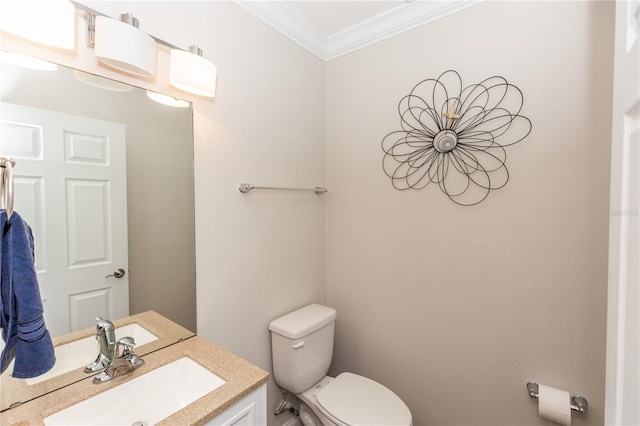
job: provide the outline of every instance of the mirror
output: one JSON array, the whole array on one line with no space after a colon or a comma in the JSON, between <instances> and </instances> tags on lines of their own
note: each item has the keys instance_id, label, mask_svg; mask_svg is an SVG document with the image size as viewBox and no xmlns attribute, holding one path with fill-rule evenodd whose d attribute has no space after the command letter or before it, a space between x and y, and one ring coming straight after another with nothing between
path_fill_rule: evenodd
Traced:
<instances>
[{"instance_id":1,"label":"mirror","mask_svg":"<svg viewBox=\"0 0 640 426\"><path fill-rule=\"evenodd\" d=\"M191 108L176 108L158 104L147 97L146 90L120 86L121 91L106 90L79 80L74 70L59 66L56 71L35 71L1 63L2 137L0 141L0 155L15 158L14 210L28 222L34 232L36 264L47 326L57 344L70 332L95 329L95 318L99 315L111 320L152 310L180 325L181 331L153 344L154 350L195 334L196 328L195 273L195 242L192 113ZM86 377L70 373L45 383L28 386L29 399ZM23 399L14 399L19 393L6 388L8 382L25 382L10 377L11 367L2 376L2 410ZM117 269L124 270L124 276L117 277Z\"/></svg>"}]
</instances>

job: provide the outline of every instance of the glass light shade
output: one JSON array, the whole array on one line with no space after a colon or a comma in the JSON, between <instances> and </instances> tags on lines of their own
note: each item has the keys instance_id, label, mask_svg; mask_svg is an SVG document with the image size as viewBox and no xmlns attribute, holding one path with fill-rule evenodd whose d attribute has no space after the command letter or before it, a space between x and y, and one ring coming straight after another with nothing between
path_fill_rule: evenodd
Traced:
<instances>
[{"instance_id":1,"label":"glass light shade","mask_svg":"<svg viewBox=\"0 0 640 426\"><path fill-rule=\"evenodd\" d=\"M214 97L215 93L217 73L217 68L213 63L203 57L196 54L176 49L172 49L170 55L170 84L174 87L181 90L201 96L210 97Z\"/></svg>"},{"instance_id":2,"label":"glass light shade","mask_svg":"<svg viewBox=\"0 0 640 426\"><path fill-rule=\"evenodd\" d=\"M149 98L158 103L172 107L185 108L190 106L190 102L183 100L170 96L147 90L146 93Z\"/></svg>"},{"instance_id":3,"label":"glass light shade","mask_svg":"<svg viewBox=\"0 0 640 426\"><path fill-rule=\"evenodd\" d=\"M132 25L103 16L97 16L95 24L95 55L98 60L113 68L131 74L147 78L156 76L156 42L152 37Z\"/></svg>"},{"instance_id":4,"label":"glass light shade","mask_svg":"<svg viewBox=\"0 0 640 426\"><path fill-rule=\"evenodd\" d=\"M68 0L0 0L0 27L5 31L20 37L37 43L64 49L71 50L75 48L75 7Z\"/></svg>"},{"instance_id":5,"label":"glass light shade","mask_svg":"<svg viewBox=\"0 0 640 426\"><path fill-rule=\"evenodd\" d=\"M8 52L0 49L0 59L2 62L28 69L43 71L53 71L57 70L57 64L40 59L15 52Z\"/></svg>"}]
</instances>

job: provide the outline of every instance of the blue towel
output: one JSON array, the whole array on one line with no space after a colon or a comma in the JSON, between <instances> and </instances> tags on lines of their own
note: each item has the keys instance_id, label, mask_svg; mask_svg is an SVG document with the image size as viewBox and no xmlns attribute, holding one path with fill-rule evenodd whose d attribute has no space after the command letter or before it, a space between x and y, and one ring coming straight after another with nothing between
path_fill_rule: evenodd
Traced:
<instances>
[{"instance_id":1,"label":"blue towel","mask_svg":"<svg viewBox=\"0 0 640 426\"><path fill-rule=\"evenodd\" d=\"M36 377L50 370L55 365L55 355L51 337L44 323L43 310L34 263L35 259L32 230L28 225L15 211L8 222L6 213L3 209L0 213L0 299L0 316L3 338L6 345L0 357L0 373L5 371L15 357L13 377L22 378Z\"/></svg>"}]
</instances>

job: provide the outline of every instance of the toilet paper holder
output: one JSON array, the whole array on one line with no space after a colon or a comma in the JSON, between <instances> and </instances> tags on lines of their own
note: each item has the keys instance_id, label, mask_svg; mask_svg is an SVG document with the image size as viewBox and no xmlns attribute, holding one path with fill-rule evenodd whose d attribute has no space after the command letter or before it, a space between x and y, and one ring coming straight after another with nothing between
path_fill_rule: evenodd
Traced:
<instances>
[{"instance_id":1,"label":"toilet paper holder","mask_svg":"<svg viewBox=\"0 0 640 426\"><path fill-rule=\"evenodd\" d=\"M572 403L570 406L571 410L581 413L586 413L588 405L587 399L580 395L574 395L571 399ZM527 389L530 397L536 399L538 398L539 388L538 384L534 382L527 382Z\"/></svg>"}]
</instances>

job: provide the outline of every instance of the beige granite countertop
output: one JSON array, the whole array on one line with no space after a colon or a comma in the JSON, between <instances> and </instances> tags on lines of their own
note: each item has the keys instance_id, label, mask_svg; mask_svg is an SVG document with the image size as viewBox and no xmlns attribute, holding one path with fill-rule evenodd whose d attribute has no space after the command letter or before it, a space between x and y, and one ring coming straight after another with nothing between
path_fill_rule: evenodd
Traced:
<instances>
[{"instance_id":1,"label":"beige granite countertop","mask_svg":"<svg viewBox=\"0 0 640 426\"><path fill-rule=\"evenodd\" d=\"M4 410L17 403L25 403L35 398L91 376L83 372L81 368L33 385L27 385L25 379L10 377L14 367L11 365L0 377L0 410ZM140 356L153 352L159 349L195 335L194 333L153 311L149 311L112 321L117 328L131 324L137 323L159 338L144 345L136 346L135 352ZM78 340L95 335L96 331L95 327L91 327L54 338L53 339L54 346L60 346Z\"/></svg>"},{"instance_id":2,"label":"beige granite countertop","mask_svg":"<svg viewBox=\"0 0 640 426\"><path fill-rule=\"evenodd\" d=\"M78 382L4 412L0 414L0 423L4 426L14 425L21 426L43 425L43 419L57 412L102 392L110 389L146 373L183 357L189 357L224 380L225 384L159 423L160 426L189 425L200 425L204 424L269 380L269 374L245 360L217 346L198 336L194 336L181 342L143 356L146 364L130 374L96 386L89 379Z\"/></svg>"}]
</instances>

